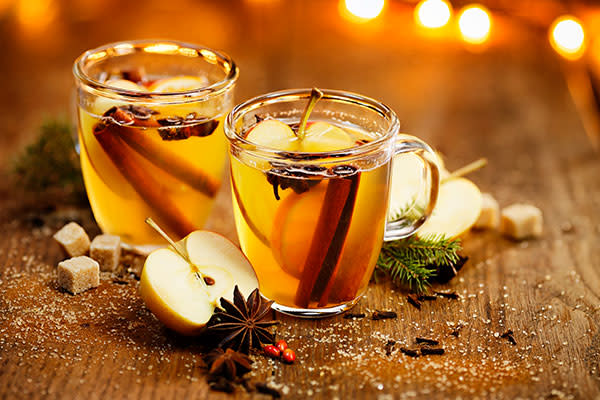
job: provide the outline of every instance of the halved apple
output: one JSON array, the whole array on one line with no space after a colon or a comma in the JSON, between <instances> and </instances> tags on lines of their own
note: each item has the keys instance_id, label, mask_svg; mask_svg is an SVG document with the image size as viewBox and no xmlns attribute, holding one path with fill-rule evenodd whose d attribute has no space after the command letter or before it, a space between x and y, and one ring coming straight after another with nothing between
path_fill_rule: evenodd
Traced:
<instances>
[{"instance_id":1,"label":"halved apple","mask_svg":"<svg viewBox=\"0 0 600 400\"><path fill-rule=\"evenodd\" d=\"M258 287L258 282L252 266L240 250L229 240L218 234L206 231L194 231L177 244L186 249L191 264L170 248L159 249L151 253L146 260L140 281L140 294L146 305L161 322L171 329L185 335L194 335L199 333L213 314L220 298L232 299L234 286L238 285L245 297Z\"/></svg>"},{"instance_id":2,"label":"halved apple","mask_svg":"<svg viewBox=\"0 0 600 400\"><path fill-rule=\"evenodd\" d=\"M459 236L466 232L474 225L478 218L481 210L482 198L481 192L475 184L466 178L453 178L441 184L437 202L435 207L431 216L419 230L417 235L421 237L429 235L442 235L448 238L454 238Z\"/></svg>"},{"instance_id":3,"label":"halved apple","mask_svg":"<svg viewBox=\"0 0 600 400\"><path fill-rule=\"evenodd\" d=\"M393 160L392 169L389 206L387 214L391 217L409 208L414 204L421 200L418 196L424 184L423 169L423 162L417 155L408 153L396 156ZM437 159L436 162L440 171L440 178L442 179L450 173L445 169L443 160L440 154L436 152Z\"/></svg>"}]
</instances>

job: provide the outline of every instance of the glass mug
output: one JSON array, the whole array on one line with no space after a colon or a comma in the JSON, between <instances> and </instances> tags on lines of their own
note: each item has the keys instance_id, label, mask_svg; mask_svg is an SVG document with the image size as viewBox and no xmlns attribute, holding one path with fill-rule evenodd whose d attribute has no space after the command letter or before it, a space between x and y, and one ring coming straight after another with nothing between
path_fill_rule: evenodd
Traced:
<instances>
[{"instance_id":1,"label":"glass mug","mask_svg":"<svg viewBox=\"0 0 600 400\"><path fill-rule=\"evenodd\" d=\"M239 69L228 55L200 46L170 41L152 41L142 40L109 44L86 52L75 61L73 69L76 83L78 126L78 147L86 190L95 218L103 232L118 235L127 244L139 247L163 244L161 237L143 221L151 216L174 237L182 237L203 226L211 210L216 193L220 186L227 159L226 151L227 142L223 134L223 119L233 106L233 93Z\"/></svg>"},{"instance_id":2,"label":"glass mug","mask_svg":"<svg viewBox=\"0 0 600 400\"><path fill-rule=\"evenodd\" d=\"M235 222L241 248L256 270L262 295L275 302L273 308L281 312L302 317L324 317L340 313L352 307L365 292L377 260L383 240L394 240L412 235L430 216L436 201L439 187L439 173L435 153L426 143L412 136L398 134L399 122L394 112L379 101L348 92L327 90L310 115L310 121L323 121L360 134L365 140L357 141L354 147L335 151L311 153L282 151L252 143L245 138L252 127L264 118L274 118L291 125L298 123L310 96L311 89L296 89L267 94L247 101L235 107L225 120L225 132L230 144L231 182ZM422 159L426 185L421 185L421 197L428 197L420 215L403 215L391 222L386 221L390 184L391 162L394 155L408 153Z\"/></svg>"}]
</instances>

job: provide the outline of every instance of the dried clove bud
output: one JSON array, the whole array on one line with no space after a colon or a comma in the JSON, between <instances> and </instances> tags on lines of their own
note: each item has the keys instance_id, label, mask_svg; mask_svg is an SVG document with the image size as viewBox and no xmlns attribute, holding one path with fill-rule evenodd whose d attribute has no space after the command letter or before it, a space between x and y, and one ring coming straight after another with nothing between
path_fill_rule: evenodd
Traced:
<instances>
[{"instance_id":1,"label":"dried clove bud","mask_svg":"<svg viewBox=\"0 0 600 400\"><path fill-rule=\"evenodd\" d=\"M432 339L420 337L416 337L416 343L419 344L435 345L439 345L439 341Z\"/></svg>"},{"instance_id":2,"label":"dried clove bud","mask_svg":"<svg viewBox=\"0 0 600 400\"><path fill-rule=\"evenodd\" d=\"M499 337L507 339L512 345L517 345L517 343L513 335L513 331L509 329Z\"/></svg>"},{"instance_id":3,"label":"dried clove bud","mask_svg":"<svg viewBox=\"0 0 600 400\"><path fill-rule=\"evenodd\" d=\"M408 356L416 358L417 357L419 357L419 351L414 349L404 348L406 347L401 347L400 350L402 353Z\"/></svg>"},{"instance_id":4,"label":"dried clove bud","mask_svg":"<svg viewBox=\"0 0 600 400\"><path fill-rule=\"evenodd\" d=\"M366 314L364 313L348 313L343 316L344 319L361 319L366 317Z\"/></svg>"},{"instance_id":5,"label":"dried clove bud","mask_svg":"<svg viewBox=\"0 0 600 400\"><path fill-rule=\"evenodd\" d=\"M392 340L388 340L385 345L384 348L386 355L386 356L390 356L392 354L393 348L396 343L396 341Z\"/></svg>"},{"instance_id":6,"label":"dried clove bud","mask_svg":"<svg viewBox=\"0 0 600 400\"><path fill-rule=\"evenodd\" d=\"M411 305L420 310L421 306L421 302L419 300L417 295L413 294L410 294L407 296L407 300Z\"/></svg>"},{"instance_id":7,"label":"dried clove bud","mask_svg":"<svg viewBox=\"0 0 600 400\"><path fill-rule=\"evenodd\" d=\"M177 140L184 140L192 136L205 137L211 135L217 127L219 123L217 120L207 120L204 118L200 117L195 113L190 113L185 118L178 116L171 116L156 120L161 126L158 131L162 139L166 141Z\"/></svg>"},{"instance_id":8,"label":"dried clove bud","mask_svg":"<svg viewBox=\"0 0 600 400\"><path fill-rule=\"evenodd\" d=\"M296 194L301 194L307 191L311 188L319 183L322 180L313 178L317 175L314 170L304 168L286 167L274 168L267 172L267 182L273 186L274 195L277 200L280 200L278 189L284 190L288 188L292 188Z\"/></svg>"},{"instance_id":9,"label":"dried clove bud","mask_svg":"<svg viewBox=\"0 0 600 400\"><path fill-rule=\"evenodd\" d=\"M445 351L444 348L441 348L424 346L424 347L421 348L421 354L424 355L443 355Z\"/></svg>"},{"instance_id":10,"label":"dried clove bud","mask_svg":"<svg viewBox=\"0 0 600 400\"><path fill-rule=\"evenodd\" d=\"M459 294L455 292L435 292L436 295L442 297L452 299L459 299Z\"/></svg>"},{"instance_id":11,"label":"dried clove bud","mask_svg":"<svg viewBox=\"0 0 600 400\"><path fill-rule=\"evenodd\" d=\"M277 390L267 385L267 383L266 383L259 382L254 385L256 389L258 392L263 394L270 395L272 398L277 399L281 397L281 393Z\"/></svg>"},{"instance_id":12,"label":"dried clove bud","mask_svg":"<svg viewBox=\"0 0 600 400\"><path fill-rule=\"evenodd\" d=\"M397 313L392 311L384 311L376 310L372 315L371 319L373 320L392 319L397 318Z\"/></svg>"}]
</instances>

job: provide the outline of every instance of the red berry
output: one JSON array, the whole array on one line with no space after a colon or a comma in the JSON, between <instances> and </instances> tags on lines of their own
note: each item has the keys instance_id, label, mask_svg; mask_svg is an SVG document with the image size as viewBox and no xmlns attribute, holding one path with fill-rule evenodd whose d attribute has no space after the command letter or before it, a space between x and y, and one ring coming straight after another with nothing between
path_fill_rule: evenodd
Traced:
<instances>
[{"instance_id":1,"label":"red berry","mask_svg":"<svg viewBox=\"0 0 600 400\"><path fill-rule=\"evenodd\" d=\"M288 348L283 351L283 356L282 354L283 361L290 364L294 362L296 358L296 354L295 353L292 349Z\"/></svg>"},{"instance_id":2,"label":"red berry","mask_svg":"<svg viewBox=\"0 0 600 400\"><path fill-rule=\"evenodd\" d=\"M272 345L265 345L263 349L266 355L273 358L279 358L281 354L281 351L276 346Z\"/></svg>"},{"instance_id":3,"label":"red berry","mask_svg":"<svg viewBox=\"0 0 600 400\"><path fill-rule=\"evenodd\" d=\"M286 344L285 340L280 340L276 343L276 347L282 352L284 352L288 347L287 342Z\"/></svg>"}]
</instances>

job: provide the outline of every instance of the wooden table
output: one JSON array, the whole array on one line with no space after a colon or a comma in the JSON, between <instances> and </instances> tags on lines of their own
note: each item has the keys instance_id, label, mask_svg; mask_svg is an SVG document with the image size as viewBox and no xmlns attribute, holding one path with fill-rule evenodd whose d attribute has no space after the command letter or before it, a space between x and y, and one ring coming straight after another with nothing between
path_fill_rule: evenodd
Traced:
<instances>
[{"instance_id":1,"label":"wooden table","mask_svg":"<svg viewBox=\"0 0 600 400\"><path fill-rule=\"evenodd\" d=\"M347 89L381 99L398 111L405 131L418 135L444 153L451 169L485 155L491 165L471 177L483 190L492 192L503 206L520 201L534 203L544 211L545 233L540 240L513 243L494 232L472 233L463 241L469 260L456 279L434 288L458 291L461 299L425 302L419 311L407 303L406 294L387 283L372 283L356 309L369 314L376 309L397 311L398 320L345 319L299 320L277 315L282 323L276 331L297 350L298 362L289 366L257 356L252 380L267 382L289 398L598 398L600 394L600 215L599 158L589 145L565 83L559 61L541 37L507 20L498 21L498 37L483 52L469 52L450 38L422 38L413 30L410 12L392 5L375 24L355 25L338 17L335 2L199 2L170 0L168 8L153 0L143 7L91 0L80 5L49 1L50 8L40 14L38 3L2 10L0 42L5 56L0 66L3 134L0 138L0 167L10 166L11 156L33 136L43 117L67 112L70 102L70 64L79 52L105 42L127 38L170 37L227 49L242 67L238 99L281 88L313 86ZM105 274L99 288L74 297L57 290L55 266L62 256L50 235L65 221L78 218L92 234L99 233L87 209L39 211L47 199L23 198L5 181L0 197L0 398L266 398L239 388L233 396L209 391L201 367L198 343L172 335L145 309L133 278L121 285ZM221 190L209 227L235 240L228 185ZM446 347L445 355L411 358L398 352L399 347L412 344L416 336L435 337ZM517 345L498 336L511 328ZM397 342L388 356L385 347L389 340ZM463 326L456 338L450 332L459 324ZM133 269L141 262L127 259Z\"/></svg>"}]
</instances>

